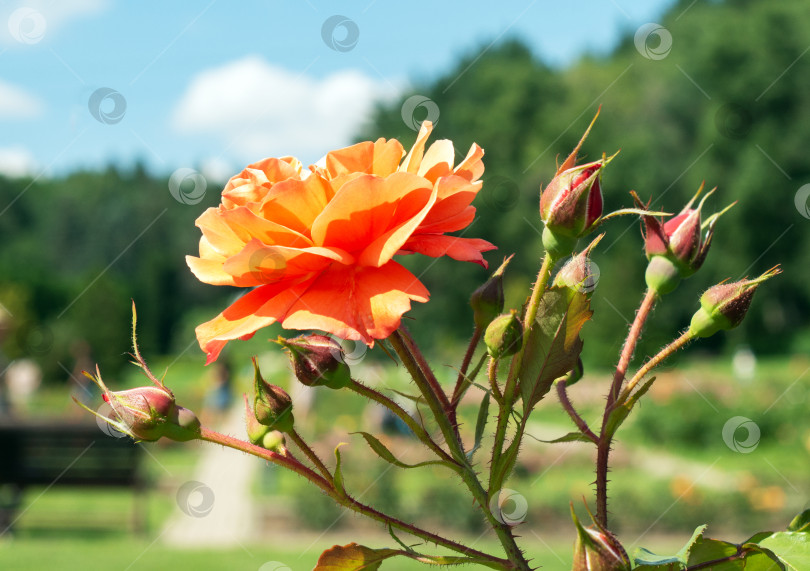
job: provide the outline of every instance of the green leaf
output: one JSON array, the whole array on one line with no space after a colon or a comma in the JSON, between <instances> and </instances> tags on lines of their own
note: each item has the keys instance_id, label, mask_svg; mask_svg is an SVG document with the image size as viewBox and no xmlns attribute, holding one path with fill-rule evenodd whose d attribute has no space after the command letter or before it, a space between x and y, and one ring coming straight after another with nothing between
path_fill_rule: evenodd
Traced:
<instances>
[{"instance_id":1,"label":"green leaf","mask_svg":"<svg viewBox=\"0 0 810 571\"><path fill-rule=\"evenodd\" d=\"M593 441L581 432L571 432L557 439L549 440L540 440L541 442L548 443L582 442L593 443Z\"/></svg>"},{"instance_id":2,"label":"green leaf","mask_svg":"<svg viewBox=\"0 0 810 571\"><path fill-rule=\"evenodd\" d=\"M342 472L341 465L341 457L339 448L347 443L340 442L335 448L334 452L336 459L336 466L333 478L333 482L337 490L344 495L346 494Z\"/></svg>"},{"instance_id":3,"label":"green leaf","mask_svg":"<svg viewBox=\"0 0 810 571\"><path fill-rule=\"evenodd\" d=\"M422 462L415 464L407 464L399 461L381 441L369 433L360 431L352 434L358 434L362 435L368 444L377 455L388 462L396 466L403 468L415 468L433 464L446 465L446 463L438 460L434 460Z\"/></svg>"},{"instance_id":4,"label":"green leaf","mask_svg":"<svg viewBox=\"0 0 810 571\"><path fill-rule=\"evenodd\" d=\"M792 520L787 529L788 531L797 532L810 532L810 508L800 513Z\"/></svg>"},{"instance_id":5,"label":"green leaf","mask_svg":"<svg viewBox=\"0 0 810 571\"><path fill-rule=\"evenodd\" d=\"M689 559L691 549L701 537L707 526L703 524L695 530L689 540L675 555L667 556L655 554L644 548L638 548L635 552L633 558L637 566L651 567L656 570L667 571L677 571L685 568Z\"/></svg>"},{"instance_id":6,"label":"green leaf","mask_svg":"<svg viewBox=\"0 0 810 571\"><path fill-rule=\"evenodd\" d=\"M645 383L634 393L630 396L626 402L618 404L611 412L606 427L606 433L613 436L629 415L633 407L643 395L647 392L654 381L656 377L652 377Z\"/></svg>"},{"instance_id":7,"label":"green leaf","mask_svg":"<svg viewBox=\"0 0 810 571\"><path fill-rule=\"evenodd\" d=\"M322 553L313 571L376 571L384 560L402 553L398 550L386 549L373 549L353 543L343 546L335 545Z\"/></svg>"},{"instance_id":8,"label":"green leaf","mask_svg":"<svg viewBox=\"0 0 810 571\"><path fill-rule=\"evenodd\" d=\"M524 411L530 411L548 392L554 380L563 376L576 367L583 344L579 334L582 327L592 315L586 295L574 289L559 287L551 287L545 292L540 300L536 322L532 324L524 324L528 331L521 368L518 376L520 393L523 401Z\"/></svg>"},{"instance_id":9,"label":"green leaf","mask_svg":"<svg viewBox=\"0 0 810 571\"><path fill-rule=\"evenodd\" d=\"M807 571L810 567L810 533L789 531L787 532L776 532L759 542L759 546L772 552L785 567L788 571Z\"/></svg>"},{"instance_id":10,"label":"green leaf","mask_svg":"<svg viewBox=\"0 0 810 571\"><path fill-rule=\"evenodd\" d=\"M716 560L731 556L740 553L741 549L739 545L723 541L706 538L701 536L695 540L689 552L689 556L687 562L690 567L698 564ZM739 565L736 567L729 567L729 569L741 569L740 562L735 562ZM721 569L717 565L716 569Z\"/></svg>"},{"instance_id":11,"label":"green leaf","mask_svg":"<svg viewBox=\"0 0 810 571\"><path fill-rule=\"evenodd\" d=\"M488 413L491 395L489 391L487 391L482 400L479 410L476 423L474 438L474 444L471 450L467 452L467 457L468 461L471 461L474 454L480 446L488 418Z\"/></svg>"}]
</instances>

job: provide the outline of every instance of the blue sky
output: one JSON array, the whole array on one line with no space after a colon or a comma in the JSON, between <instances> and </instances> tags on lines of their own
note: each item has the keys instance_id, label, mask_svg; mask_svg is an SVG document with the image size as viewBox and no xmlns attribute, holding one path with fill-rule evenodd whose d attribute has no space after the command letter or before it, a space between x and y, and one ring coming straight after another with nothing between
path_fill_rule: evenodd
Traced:
<instances>
[{"instance_id":1,"label":"blue sky","mask_svg":"<svg viewBox=\"0 0 810 571\"><path fill-rule=\"evenodd\" d=\"M0 1L0 173L49 176L80 168L99 168L111 162L130 164L140 157L153 171L168 174L179 168L195 168L219 179L262 157L293 154L309 165L330 149L346 145L377 99L393 97L411 84L430 79L450 69L460 55L515 35L529 42L538 56L554 66L565 66L585 53L610 51L621 35L657 19L674 0L581 0L572 4L542 0L503 0L493 3L365 0L352 2L280 1L123 2L111 0Z\"/></svg>"}]
</instances>

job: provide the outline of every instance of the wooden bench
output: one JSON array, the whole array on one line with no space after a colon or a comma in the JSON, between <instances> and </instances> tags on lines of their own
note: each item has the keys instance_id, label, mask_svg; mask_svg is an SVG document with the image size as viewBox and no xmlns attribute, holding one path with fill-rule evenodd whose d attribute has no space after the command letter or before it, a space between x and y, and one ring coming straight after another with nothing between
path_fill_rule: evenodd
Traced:
<instances>
[{"instance_id":1,"label":"wooden bench","mask_svg":"<svg viewBox=\"0 0 810 571\"><path fill-rule=\"evenodd\" d=\"M133 529L140 533L146 533L146 499L147 483L141 468L143 450L128 437L116 437L107 435L94 423L64 421L60 422L39 422L27 420L3 419L0 423L0 536L12 530L13 525L22 514L18 514L24 490L31 486L44 487L46 493L51 487L62 486L119 488L123 487L132 489L135 495L135 506L133 512Z\"/></svg>"}]
</instances>

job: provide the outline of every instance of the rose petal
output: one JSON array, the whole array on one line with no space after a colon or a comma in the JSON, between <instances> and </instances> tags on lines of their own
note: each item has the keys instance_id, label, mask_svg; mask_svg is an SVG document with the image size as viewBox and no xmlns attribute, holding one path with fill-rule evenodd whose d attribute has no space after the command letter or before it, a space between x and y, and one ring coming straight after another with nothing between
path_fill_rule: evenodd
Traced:
<instances>
[{"instance_id":1,"label":"rose petal","mask_svg":"<svg viewBox=\"0 0 810 571\"><path fill-rule=\"evenodd\" d=\"M497 249L494 245L484 240L440 235L420 235L413 236L404 244L402 249L433 257L447 256L460 261L468 261L477 263L487 268L488 264L482 257L481 252Z\"/></svg>"}]
</instances>

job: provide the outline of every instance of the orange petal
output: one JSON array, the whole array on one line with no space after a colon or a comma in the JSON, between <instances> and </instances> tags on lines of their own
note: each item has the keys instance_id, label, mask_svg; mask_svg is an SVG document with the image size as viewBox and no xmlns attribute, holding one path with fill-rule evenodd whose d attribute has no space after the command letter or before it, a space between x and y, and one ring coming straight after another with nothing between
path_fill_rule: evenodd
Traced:
<instances>
[{"instance_id":1,"label":"orange petal","mask_svg":"<svg viewBox=\"0 0 810 571\"><path fill-rule=\"evenodd\" d=\"M422 122L416 141L398 170L402 171L417 174L424 155L424 148L427 140L432 132L433 126L431 121L426 120Z\"/></svg>"},{"instance_id":2,"label":"orange petal","mask_svg":"<svg viewBox=\"0 0 810 571\"><path fill-rule=\"evenodd\" d=\"M370 175L363 175L345 184L321 213L312 225L311 234L314 244L338 248L353 253L361 252L377 239L420 213L432 196L433 190L424 178L408 173L395 173L384 179Z\"/></svg>"},{"instance_id":3,"label":"orange petal","mask_svg":"<svg viewBox=\"0 0 810 571\"><path fill-rule=\"evenodd\" d=\"M362 340L372 347L375 339L386 338L398 328L403 314L411 308L411 301L427 302L430 293L412 273L397 263L392 261L379 268L366 267L360 268L334 265L320 275L290 308L282 323L282 327L297 329L317 329L332 333L343 339ZM340 302L335 302L339 294Z\"/></svg>"},{"instance_id":4,"label":"orange petal","mask_svg":"<svg viewBox=\"0 0 810 571\"><path fill-rule=\"evenodd\" d=\"M455 159L455 153L452 141L444 139L434 142L427 150L419 167L417 174L426 178L432 182L436 182L440 177L448 175L452 173L452 169Z\"/></svg>"},{"instance_id":5,"label":"orange petal","mask_svg":"<svg viewBox=\"0 0 810 571\"><path fill-rule=\"evenodd\" d=\"M312 246L311 240L304 235L291 229L261 217L246 206L221 211L221 216L230 227L236 232L244 232L248 239L255 238L268 245L274 244L292 247L303 247Z\"/></svg>"},{"instance_id":6,"label":"orange petal","mask_svg":"<svg viewBox=\"0 0 810 571\"><path fill-rule=\"evenodd\" d=\"M402 249L408 251L419 253L432 257L448 256L459 261L469 261L477 263L487 269L488 265L482 256L481 252L497 249L494 245L482 239L474 239L440 235L423 235L419 234L411 237L404 245Z\"/></svg>"},{"instance_id":7,"label":"orange petal","mask_svg":"<svg viewBox=\"0 0 810 571\"><path fill-rule=\"evenodd\" d=\"M241 230L237 232L227 224L220 214L220 208L208 208L195 220L195 225L200 228L208 246L219 255L226 256L234 255L244 247L245 242L249 240L247 233Z\"/></svg>"},{"instance_id":8,"label":"orange petal","mask_svg":"<svg viewBox=\"0 0 810 571\"><path fill-rule=\"evenodd\" d=\"M457 231L465 228L475 220L476 208L472 206L468 206L460 212L437 221L431 224L427 224L427 219L421 224L414 234L439 234Z\"/></svg>"},{"instance_id":9,"label":"orange petal","mask_svg":"<svg viewBox=\"0 0 810 571\"><path fill-rule=\"evenodd\" d=\"M224 256L219 259L201 258L190 256L186 256L186 262L192 272L199 281L213 285L220 285L237 286L234 277L223 270Z\"/></svg>"},{"instance_id":10,"label":"orange petal","mask_svg":"<svg viewBox=\"0 0 810 571\"><path fill-rule=\"evenodd\" d=\"M249 337L259 329L280 320L312 280L301 282L289 280L280 283L265 285L253 290L244 295L213 319L198 326L195 331L200 347L208 354L207 365L216 360L219 354L229 340Z\"/></svg>"},{"instance_id":11,"label":"orange petal","mask_svg":"<svg viewBox=\"0 0 810 571\"><path fill-rule=\"evenodd\" d=\"M467 208L476 196L482 185L482 182L472 183L459 176L451 175L439 179L436 184L438 192L438 198L436 204L423 222L423 227L436 225L456 216ZM420 232L428 232L420 228Z\"/></svg>"},{"instance_id":12,"label":"orange petal","mask_svg":"<svg viewBox=\"0 0 810 571\"><path fill-rule=\"evenodd\" d=\"M454 169L454 173L472 182L480 179L484 171L484 167L482 159L484 155L484 150L476 144L474 142L464 160Z\"/></svg>"},{"instance_id":13,"label":"orange petal","mask_svg":"<svg viewBox=\"0 0 810 571\"><path fill-rule=\"evenodd\" d=\"M396 171L405 151L396 139L386 140L381 138L374 142L366 141L326 154L326 170L332 178L351 173L358 173L375 174L381 176L386 176Z\"/></svg>"},{"instance_id":14,"label":"orange petal","mask_svg":"<svg viewBox=\"0 0 810 571\"><path fill-rule=\"evenodd\" d=\"M329 201L332 195L332 190L329 183L313 172L304 181L292 179L273 185L273 192L267 196L261 207L261 215L266 219L307 236L312 223Z\"/></svg>"},{"instance_id":15,"label":"orange petal","mask_svg":"<svg viewBox=\"0 0 810 571\"><path fill-rule=\"evenodd\" d=\"M354 258L346 252L333 248L312 247L304 248L291 248L283 246L265 245L254 238L236 255L229 258L224 262L223 270L234 277L235 283L240 286L254 286L271 283L318 272L336 261L346 264L354 263Z\"/></svg>"}]
</instances>

